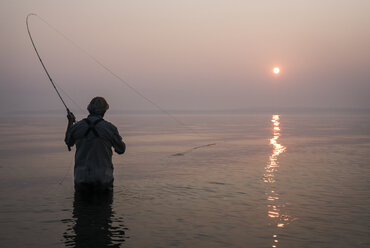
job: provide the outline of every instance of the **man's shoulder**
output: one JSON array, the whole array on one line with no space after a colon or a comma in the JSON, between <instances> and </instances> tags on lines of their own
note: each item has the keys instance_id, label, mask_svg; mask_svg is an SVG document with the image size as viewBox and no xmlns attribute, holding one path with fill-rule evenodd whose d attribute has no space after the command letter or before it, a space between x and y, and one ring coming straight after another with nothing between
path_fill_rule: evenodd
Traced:
<instances>
[{"instance_id":1,"label":"man's shoulder","mask_svg":"<svg viewBox=\"0 0 370 248\"><path fill-rule=\"evenodd\" d=\"M73 124L72 128L77 128L82 126L86 124L85 123L84 118L83 120L77 121L77 122Z\"/></svg>"},{"instance_id":2,"label":"man's shoulder","mask_svg":"<svg viewBox=\"0 0 370 248\"><path fill-rule=\"evenodd\" d=\"M103 118L102 124L103 122L105 126L110 129L115 130L117 129L115 125L108 121L104 119Z\"/></svg>"},{"instance_id":3,"label":"man's shoulder","mask_svg":"<svg viewBox=\"0 0 370 248\"><path fill-rule=\"evenodd\" d=\"M86 126L88 125L88 122L86 120L89 118L85 118L81 120L76 122L76 123L73 125L77 127Z\"/></svg>"}]
</instances>

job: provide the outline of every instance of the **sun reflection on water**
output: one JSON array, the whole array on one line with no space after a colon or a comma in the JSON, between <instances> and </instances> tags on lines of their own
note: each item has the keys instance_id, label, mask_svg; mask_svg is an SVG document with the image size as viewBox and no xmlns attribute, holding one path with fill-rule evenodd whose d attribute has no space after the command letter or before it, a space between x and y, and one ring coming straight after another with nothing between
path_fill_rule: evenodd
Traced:
<instances>
[{"instance_id":1,"label":"sun reflection on water","mask_svg":"<svg viewBox=\"0 0 370 248\"><path fill-rule=\"evenodd\" d=\"M281 130L280 125L280 115L273 115L271 121L273 125L273 136L270 140L270 144L271 144L273 148L272 153L269 158L269 163L266 165L263 179L266 186L266 197L268 202L267 207L267 214L270 219L270 225L273 225L278 228L284 228L289 222L291 217L286 214L283 214L284 203L282 203L279 195L276 191L276 184L275 186L276 178L276 173L279 167L278 156L283 153L286 149L286 147L278 143L278 138L279 140ZM275 248L277 247L279 240L277 234L273 234L272 239L273 237L272 247Z\"/></svg>"}]
</instances>

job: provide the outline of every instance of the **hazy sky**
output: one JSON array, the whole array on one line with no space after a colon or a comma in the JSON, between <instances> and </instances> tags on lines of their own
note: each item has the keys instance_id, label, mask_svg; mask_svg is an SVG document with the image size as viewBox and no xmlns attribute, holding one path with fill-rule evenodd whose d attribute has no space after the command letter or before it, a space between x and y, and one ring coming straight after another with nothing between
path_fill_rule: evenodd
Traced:
<instances>
[{"instance_id":1,"label":"hazy sky","mask_svg":"<svg viewBox=\"0 0 370 248\"><path fill-rule=\"evenodd\" d=\"M26 15L31 12L36 13L69 37L144 94L165 109L223 109L263 107L353 107L370 108L370 0L350 0L301 0L239 0L158 0L148 1L134 0L130 1L116 0L2 0L0 4L0 73L1 77L0 94L0 112L63 109L34 52L28 37L25 24ZM83 108L93 96L100 95L106 97L113 110L125 110L152 109L154 108L105 71L84 54L62 38L35 16L30 21L31 32L41 55L55 82ZM275 65L281 67L281 74L275 77L271 71ZM72 110L79 109L67 97L67 101Z\"/></svg>"}]
</instances>

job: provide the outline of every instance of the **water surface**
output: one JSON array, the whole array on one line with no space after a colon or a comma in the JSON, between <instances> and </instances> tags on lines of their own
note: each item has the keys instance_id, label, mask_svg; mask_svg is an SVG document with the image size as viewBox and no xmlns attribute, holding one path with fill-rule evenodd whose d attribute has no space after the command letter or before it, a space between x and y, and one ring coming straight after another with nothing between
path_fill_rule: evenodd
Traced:
<instances>
[{"instance_id":1,"label":"water surface","mask_svg":"<svg viewBox=\"0 0 370 248\"><path fill-rule=\"evenodd\" d=\"M73 193L73 154L68 152L63 143L65 124L64 116L41 115L14 116L0 121L0 247L7 247L254 247L370 247L369 229L370 206L370 116L366 114L337 113L333 114L232 114L182 115L176 116L189 125L190 129L180 126L163 115L107 115L106 119L116 124L127 144L127 153L122 156L114 155L115 173L115 187L112 195L85 200ZM193 148L213 143L217 145Z\"/></svg>"}]
</instances>

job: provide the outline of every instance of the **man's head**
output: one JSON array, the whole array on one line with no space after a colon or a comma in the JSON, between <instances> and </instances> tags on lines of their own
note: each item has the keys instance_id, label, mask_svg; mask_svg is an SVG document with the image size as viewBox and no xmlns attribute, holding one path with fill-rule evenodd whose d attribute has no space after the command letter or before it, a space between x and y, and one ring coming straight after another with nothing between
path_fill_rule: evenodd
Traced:
<instances>
[{"instance_id":1,"label":"man's head","mask_svg":"<svg viewBox=\"0 0 370 248\"><path fill-rule=\"evenodd\" d=\"M96 115L101 116L103 117L105 113L109 108L109 105L103 97L94 97L91 101L87 108L87 109L91 115Z\"/></svg>"}]
</instances>

